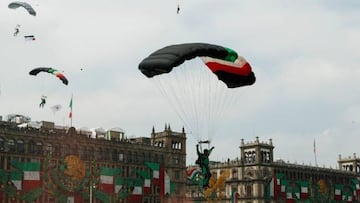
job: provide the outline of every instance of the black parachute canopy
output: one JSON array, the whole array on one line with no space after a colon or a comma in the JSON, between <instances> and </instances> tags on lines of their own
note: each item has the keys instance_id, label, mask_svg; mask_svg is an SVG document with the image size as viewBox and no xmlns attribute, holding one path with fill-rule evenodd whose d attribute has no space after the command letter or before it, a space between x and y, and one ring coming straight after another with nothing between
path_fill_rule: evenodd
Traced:
<instances>
[{"instance_id":1,"label":"black parachute canopy","mask_svg":"<svg viewBox=\"0 0 360 203\"><path fill-rule=\"evenodd\" d=\"M229 88L233 88L247 85L251 85L256 81L255 76L251 69L250 64L243 58L238 56L238 55L234 50L221 46L204 43L186 43L184 44L180 44L167 46L152 53L146 58L142 60L138 67L144 75L150 78L162 74L171 72L173 68L179 66L186 60L190 60L196 57L206 57L204 63L210 68L213 73L217 75L218 79L224 82ZM209 61L208 59L215 59ZM239 58L241 59L239 63Z\"/></svg>"}]
</instances>

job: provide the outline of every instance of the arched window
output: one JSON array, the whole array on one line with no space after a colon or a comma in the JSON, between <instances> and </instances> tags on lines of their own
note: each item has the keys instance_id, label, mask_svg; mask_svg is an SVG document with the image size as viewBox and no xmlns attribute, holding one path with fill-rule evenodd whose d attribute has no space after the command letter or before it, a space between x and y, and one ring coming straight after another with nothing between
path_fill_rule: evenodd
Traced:
<instances>
[{"instance_id":1,"label":"arched window","mask_svg":"<svg viewBox=\"0 0 360 203\"><path fill-rule=\"evenodd\" d=\"M124 160L124 152L123 151L119 151L118 156L118 160L121 162L125 161Z\"/></svg>"},{"instance_id":2,"label":"arched window","mask_svg":"<svg viewBox=\"0 0 360 203\"><path fill-rule=\"evenodd\" d=\"M35 145L34 141L30 140L28 143L28 153L33 154L35 153Z\"/></svg>"},{"instance_id":3,"label":"arched window","mask_svg":"<svg viewBox=\"0 0 360 203\"><path fill-rule=\"evenodd\" d=\"M45 143L45 153L48 154L52 154L53 152L53 148L51 144L49 143Z\"/></svg>"},{"instance_id":4,"label":"arched window","mask_svg":"<svg viewBox=\"0 0 360 203\"><path fill-rule=\"evenodd\" d=\"M13 152L13 154L16 150L15 141L14 139L8 139L8 146L9 152Z\"/></svg>"},{"instance_id":5,"label":"arched window","mask_svg":"<svg viewBox=\"0 0 360 203\"><path fill-rule=\"evenodd\" d=\"M22 140L17 140L17 152L20 153L24 153L25 151L24 141Z\"/></svg>"},{"instance_id":6,"label":"arched window","mask_svg":"<svg viewBox=\"0 0 360 203\"><path fill-rule=\"evenodd\" d=\"M237 179L238 177L238 170L236 169L232 169L232 179Z\"/></svg>"},{"instance_id":7,"label":"arched window","mask_svg":"<svg viewBox=\"0 0 360 203\"><path fill-rule=\"evenodd\" d=\"M36 150L35 148L36 152L34 153L39 154L43 154L43 146L42 142L38 141L36 144Z\"/></svg>"}]
</instances>

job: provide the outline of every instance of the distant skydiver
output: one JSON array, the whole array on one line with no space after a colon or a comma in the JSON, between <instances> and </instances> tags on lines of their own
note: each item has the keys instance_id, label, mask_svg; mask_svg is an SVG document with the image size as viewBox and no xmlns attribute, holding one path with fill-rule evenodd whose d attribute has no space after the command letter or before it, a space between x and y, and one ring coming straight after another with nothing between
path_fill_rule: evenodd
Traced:
<instances>
[{"instance_id":1,"label":"distant skydiver","mask_svg":"<svg viewBox=\"0 0 360 203\"><path fill-rule=\"evenodd\" d=\"M180 8L179 4L178 3L177 10L177 14L179 14Z\"/></svg>"},{"instance_id":2,"label":"distant skydiver","mask_svg":"<svg viewBox=\"0 0 360 203\"><path fill-rule=\"evenodd\" d=\"M20 24L16 25L14 34L13 34L15 37L19 34L20 30L20 25L18 25Z\"/></svg>"},{"instance_id":3,"label":"distant skydiver","mask_svg":"<svg viewBox=\"0 0 360 203\"><path fill-rule=\"evenodd\" d=\"M39 105L40 108L43 108L46 103L46 97L47 96L43 95L41 97L41 103Z\"/></svg>"}]
</instances>

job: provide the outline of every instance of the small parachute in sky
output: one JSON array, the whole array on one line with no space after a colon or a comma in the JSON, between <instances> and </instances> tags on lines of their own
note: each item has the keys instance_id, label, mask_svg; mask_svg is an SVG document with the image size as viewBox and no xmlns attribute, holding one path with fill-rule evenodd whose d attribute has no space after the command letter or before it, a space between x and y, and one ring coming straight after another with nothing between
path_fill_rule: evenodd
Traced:
<instances>
[{"instance_id":1,"label":"small parachute in sky","mask_svg":"<svg viewBox=\"0 0 360 203\"><path fill-rule=\"evenodd\" d=\"M36 39L34 35L26 35L25 37L24 35L25 41L35 41L35 39Z\"/></svg>"},{"instance_id":2,"label":"small parachute in sky","mask_svg":"<svg viewBox=\"0 0 360 203\"><path fill-rule=\"evenodd\" d=\"M16 1L11 3L8 6L8 8L12 9L16 9L20 7L22 7L27 10L27 12L31 15L36 16L36 12L32 7L31 5L25 2Z\"/></svg>"},{"instance_id":3,"label":"small parachute in sky","mask_svg":"<svg viewBox=\"0 0 360 203\"><path fill-rule=\"evenodd\" d=\"M59 71L55 69L46 67L38 67L40 68L36 68L30 71L29 74L32 75L36 76L38 73L43 72L49 73L56 76L57 77L64 83L62 84L68 85L68 81L66 77Z\"/></svg>"}]
</instances>

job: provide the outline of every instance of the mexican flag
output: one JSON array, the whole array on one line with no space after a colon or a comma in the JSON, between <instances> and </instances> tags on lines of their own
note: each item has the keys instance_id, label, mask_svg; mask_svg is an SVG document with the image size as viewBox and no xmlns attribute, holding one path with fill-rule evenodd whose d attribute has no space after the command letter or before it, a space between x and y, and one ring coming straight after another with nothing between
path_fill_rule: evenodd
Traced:
<instances>
[{"instance_id":1,"label":"mexican flag","mask_svg":"<svg viewBox=\"0 0 360 203\"><path fill-rule=\"evenodd\" d=\"M276 186L276 176L273 176L273 177L267 187L267 197L268 199L272 198L277 199L275 198L276 192L275 190Z\"/></svg>"},{"instance_id":2,"label":"mexican flag","mask_svg":"<svg viewBox=\"0 0 360 203\"><path fill-rule=\"evenodd\" d=\"M152 169L153 173L152 182L153 184L160 187L159 189L160 195L159 193L160 199L163 199L165 196L165 194L171 194L174 189L174 186L170 179L169 175L166 173L164 167L160 165L157 163L149 162L145 162L145 163L148 167Z\"/></svg>"},{"instance_id":3,"label":"mexican flag","mask_svg":"<svg viewBox=\"0 0 360 203\"><path fill-rule=\"evenodd\" d=\"M281 195L282 197L286 197L286 189L289 184L289 181L287 180L281 180Z\"/></svg>"},{"instance_id":4,"label":"mexican flag","mask_svg":"<svg viewBox=\"0 0 360 203\"><path fill-rule=\"evenodd\" d=\"M128 201L126 202L133 203L137 203L142 202L142 198L143 192L142 187L143 189L143 184L141 179L135 179L133 184L133 189L131 193L128 198Z\"/></svg>"},{"instance_id":5,"label":"mexican flag","mask_svg":"<svg viewBox=\"0 0 360 203\"><path fill-rule=\"evenodd\" d=\"M115 193L119 193L119 192L122 188L123 187L124 179L120 177L117 177L115 180Z\"/></svg>"},{"instance_id":6,"label":"mexican flag","mask_svg":"<svg viewBox=\"0 0 360 203\"><path fill-rule=\"evenodd\" d=\"M144 194L150 194L151 192L151 174L147 171L138 171L138 173L143 179L144 180L143 187Z\"/></svg>"},{"instance_id":7,"label":"mexican flag","mask_svg":"<svg viewBox=\"0 0 360 203\"><path fill-rule=\"evenodd\" d=\"M306 181L297 181L297 182L300 186L300 199L307 199L309 195L308 194L309 183Z\"/></svg>"},{"instance_id":8,"label":"mexican flag","mask_svg":"<svg viewBox=\"0 0 360 203\"><path fill-rule=\"evenodd\" d=\"M153 173L152 177L152 181L154 185L158 185L160 184L159 180L160 176L160 165L158 163L150 162L145 162L145 165L149 167L152 171Z\"/></svg>"},{"instance_id":9,"label":"mexican flag","mask_svg":"<svg viewBox=\"0 0 360 203\"><path fill-rule=\"evenodd\" d=\"M355 194L357 194L353 196L355 196L360 194L360 187L359 180L357 179L352 179L352 182L355 188Z\"/></svg>"},{"instance_id":10,"label":"mexican flag","mask_svg":"<svg viewBox=\"0 0 360 203\"><path fill-rule=\"evenodd\" d=\"M22 190L26 191L33 190L33 189L41 186L40 173L40 163L38 162L12 162L12 164L15 168L20 169L23 173L23 179L22 186Z\"/></svg>"},{"instance_id":11,"label":"mexican flag","mask_svg":"<svg viewBox=\"0 0 360 203\"><path fill-rule=\"evenodd\" d=\"M293 190L293 198L296 199L300 199L300 188L298 187L294 187Z\"/></svg>"},{"instance_id":12,"label":"mexican flag","mask_svg":"<svg viewBox=\"0 0 360 203\"><path fill-rule=\"evenodd\" d=\"M295 199L293 197L292 190L291 189L287 187L286 190L286 203L295 203Z\"/></svg>"},{"instance_id":13,"label":"mexican flag","mask_svg":"<svg viewBox=\"0 0 360 203\"><path fill-rule=\"evenodd\" d=\"M198 167L194 167L192 168L191 168L186 171L187 177L187 179L191 181L192 183L196 183L197 181L197 177L199 173L200 175L201 171Z\"/></svg>"},{"instance_id":14,"label":"mexican flag","mask_svg":"<svg viewBox=\"0 0 360 203\"><path fill-rule=\"evenodd\" d=\"M164 178L164 192L165 196L167 194L171 194L172 190L172 186L170 178L170 177L165 171Z\"/></svg>"},{"instance_id":15,"label":"mexican flag","mask_svg":"<svg viewBox=\"0 0 360 203\"><path fill-rule=\"evenodd\" d=\"M17 171L12 171L10 174L11 182L13 183L17 190L22 190L22 181L23 173L21 171L15 170Z\"/></svg>"},{"instance_id":16,"label":"mexican flag","mask_svg":"<svg viewBox=\"0 0 360 203\"><path fill-rule=\"evenodd\" d=\"M101 167L100 170L100 186L101 190L107 193L112 193L115 191L114 186L114 176L118 175L121 171L121 170L117 168L113 168Z\"/></svg>"},{"instance_id":17,"label":"mexican flag","mask_svg":"<svg viewBox=\"0 0 360 203\"><path fill-rule=\"evenodd\" d=\"M70 102L69 103L69 107L70 109L69 116L67 117L72 118L73 115L72 114L73 101L73 97L72 95Z\"/></svg>"},{"instance_id":18,"label":"mexican flag","mask_svg":"<svg viewBox=\"0 0 360 203\"><path fill-rule=\"evenodd\" d=\"M281 182L285 175L282 173L276 173L275 176L276 180L275 178L275 190L274 188L275 194L275 198L281 191Z\"/></svg>"},{"instance_id":19,"label":"mexican flag","mask_svg":"<svg viewBox=\"0 0 360 203\"><path fill-rule=\"evenodd\" d=\"M334 189L334 196L335 200L339 201L342 200L342 191L343 185L335 184Z\"/></svg>"}]
</instances>

